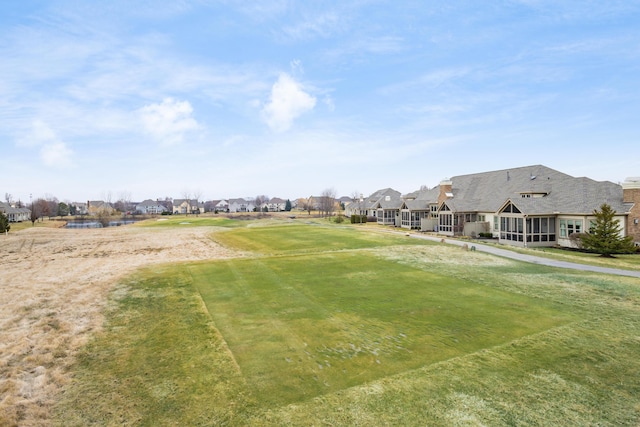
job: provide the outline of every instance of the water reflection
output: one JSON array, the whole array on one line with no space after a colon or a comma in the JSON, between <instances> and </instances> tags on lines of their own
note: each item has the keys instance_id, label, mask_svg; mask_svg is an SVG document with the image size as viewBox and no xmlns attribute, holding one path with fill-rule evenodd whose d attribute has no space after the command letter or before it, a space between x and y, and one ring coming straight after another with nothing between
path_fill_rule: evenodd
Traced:
<instances>
[{"instance_id":1,"label":"water reflection","mask_svg":"<svg viewBox=\"0 0 640 427\"><path fill-rule=\"evenodd\" d=\"M86 220L88 221L71 221L67 222L65 228L72 228L76 229L81 228L102 228L104 227L102 223L97 221ZM118 220L116 221L109 221L108 227L112 227L131 224L137 221L133 220Z\"/></svg>"}]
</instances>

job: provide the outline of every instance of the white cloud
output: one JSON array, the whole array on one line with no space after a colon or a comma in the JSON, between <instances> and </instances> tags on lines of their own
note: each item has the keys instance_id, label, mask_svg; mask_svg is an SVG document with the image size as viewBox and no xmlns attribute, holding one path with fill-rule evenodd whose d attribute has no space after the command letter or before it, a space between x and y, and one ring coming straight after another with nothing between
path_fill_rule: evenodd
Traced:
<instances>
[{"instance_id":1,"label":"white cloud","mask_svg":"<svg viewBox=\"0 0 640 427\"><path fill-rule=\"evenodd\" d=\"M333 12L328 13L310 14L309 18L304 18L293 25L286 26L282 29L282 33L288 38L296 41L319 38L328 38L337 32L342 31L345 23L337 13Z\"/></svg>"},{"instance_id":2,"label":"white cloud","mask_svg":"<svg viewBox=\"0 0 640 427\"><path fill-rule=\"evenodd\" d=\"M186 133L199 129L198 123L192 116L193 109L188 101L178 101L171 98L166 98L160 103L147 105L138 110L145 130L149 134L157 140L164 144L169 145L182 142Z\"/></svg>"},{"instance_id":3,"label":"white cloud","mask_svg":"<svg viewBox=\"0 0 640 427\"><path fill-rule=\"evenodd\" d=\"M45 122L41 120L34 120L29 131L27 132L25 137L17 140L17 145L29 148L40 148L40 158L43 164L50 167L62 168L67 167L72 165L73 150L68 147L66 143L59 139L55 131Z\"/></svg>"},{"instance_id":4,"label":"white cloud","mask_svg":"<svg viewBox=\"0 0 640 427\"><path fill-rule=\"evenodd\" d=\"M329 111L333 112L335 109L335 104L333 99L330 95L326 95L323 100L324 103L327 107Z\"/></svg>"},{"instance_id":5,"label":"white cloud","mask_svg":"<svg viewBox=\"0 0 640 427\"><path fill-rule=\"evenodd\" d=\"M272 87L270 99L263 109L262 114L264 120L272 130L279 131L286 131L291 127L293 120L308 111L312 110L315 106L316 102L316 98L305 92L300 84L293 80L287 73L282 73L277 81Z\"/></svg>"},{"instance_id":6,"label":"white cloud","mask_svg":"<svg viewBox=\"0 0 640 427\"><path fill-rule=\"evenodd\" d=\"M40 150L40 155L42 162L46 165L51 167L62 168L71 166L72 162L71 158L73 154L72 150L68 148L64 142L60 141L53 141L55 142L48 143L42 146Z\"/></svg>"},{"instance_id":7,"label":"white cloud","mask_svg":"<svg viewBox=\"0 0 640 427\"><path fill-rule=\"evenodd\" d=\"M17 139L17 145L25 147L37 147L43 144L58 140L55 133L49 126L49 125L41 120L34 120L31 125L31 127L24 137Z\"/></svg>"}]
</instances>

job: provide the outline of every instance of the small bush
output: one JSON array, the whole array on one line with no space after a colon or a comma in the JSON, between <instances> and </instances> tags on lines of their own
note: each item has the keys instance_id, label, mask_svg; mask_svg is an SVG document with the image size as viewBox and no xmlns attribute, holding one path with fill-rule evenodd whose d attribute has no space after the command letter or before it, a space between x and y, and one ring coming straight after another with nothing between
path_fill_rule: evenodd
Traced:
<instances>
[{"instance_id":1,"label":"small bush","mask_svg":"<svg viewBox=\"0 0 640 427\"><path fill-rule=\"evenodd\" d=\"M351 214L350 220L351 224L354 224L367 222L367 217L364 215L359 215L353 214L352 216Z\"/></svg>"},{"instance_id":2,"label":"small bush","mask_svg":"<svg viewBox=\"0 0 640 427\"><path fill-rule=\"evenodd\" d=\"M334 220L336 224L337 223L343 223L344 221L344 217L341 215L337 215Z\"/></svg>"}]
</instances>

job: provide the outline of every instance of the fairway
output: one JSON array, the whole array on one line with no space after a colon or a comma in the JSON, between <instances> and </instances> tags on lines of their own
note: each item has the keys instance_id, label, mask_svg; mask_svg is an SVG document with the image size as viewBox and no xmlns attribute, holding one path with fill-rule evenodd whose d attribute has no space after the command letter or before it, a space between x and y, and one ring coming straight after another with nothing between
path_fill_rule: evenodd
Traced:
<instances>
[{"instance_id":1,"label":"fairway","mask_svg":"<svg viewBox=\"0 0 640 427\"><path fill-rule=\"evenodd\" d=\"M511 261L442 244L419 241L362 228L315 223L249 221L229 229L206 230L213 240L242 255L232 258L149 267L123 281L112 294L105 327L78 356L73 379L55 413L60 425L119 424L126 420L141 425L636 425L640 418L640 292L636 279L570 271Z\"/></svg>"},{"instance_id":2,"label":"fairway","mask_svg":"<svg viewBox=\"0 0 640 427\"><path fill-rule=\"evenodd\" d=\"M565 314L552 304L490 288L471 282L422 271L366 253L285 257L252 260L231 260L189 267L189 272L206 305L215 325L224 337L251 389L266 406L287 404L356 385L497 345L569 322L574 316Z\"/></svg>"},{"instance_id":3,"label":"fairway","mask_svg":"<svg viewBox=\"0 0 640 427\"><path fill-rule=\"evenodd\" d=\"M417 242L404 236L388 235L381 239L381 234L371 231L364 231L351 227L341 227L322 225L315 222L308 223L293 223L288 225L260 226L236 229L229 233L218 233L213 237L216 242L233 249L253 251L258 254L274 255L278 254L311 253L358 249L398 245L428 245L428 242Z\"/></svg>"}]
</instances>

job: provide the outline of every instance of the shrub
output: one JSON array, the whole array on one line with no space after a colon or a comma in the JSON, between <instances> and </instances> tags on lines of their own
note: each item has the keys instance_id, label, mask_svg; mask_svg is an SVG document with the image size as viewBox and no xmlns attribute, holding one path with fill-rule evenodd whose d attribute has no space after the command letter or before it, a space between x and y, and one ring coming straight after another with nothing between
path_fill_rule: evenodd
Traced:
<instances>
[{"instance_id":1,"label":"shrub","mask_svg":"<svg viewBox=\"0 0 640 427\"><path fill-rule=\"evenodd\" d=\"M362 215L351 214L350 221L351 224L355 224L359 223L366 222L366 217L365 217Z\"/></svg>"},{"instance_id":2,"label":"shrub","mask_svg":"<svg viewBox=\"0 0 640 427\"><path fill-rule=\"evenodd\" d=\"M3 212L0 212L0 233L5 233L9 231L10 230L10 226L8 218L4 214Z\"/></svg>"}]
</instances>

